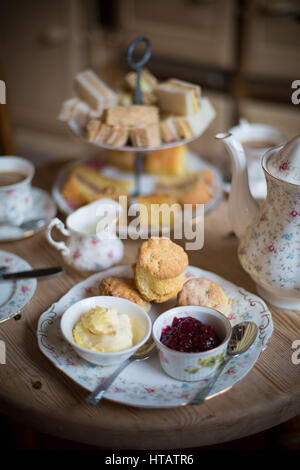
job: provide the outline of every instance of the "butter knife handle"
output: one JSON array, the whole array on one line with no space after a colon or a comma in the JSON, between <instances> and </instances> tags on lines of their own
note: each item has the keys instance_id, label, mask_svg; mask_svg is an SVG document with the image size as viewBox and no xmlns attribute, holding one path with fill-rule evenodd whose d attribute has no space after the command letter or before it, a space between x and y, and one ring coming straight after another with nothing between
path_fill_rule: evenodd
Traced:
<instances>
[{"instance_id":1,"label":"butter knife handle","mask_svg":"<svg viewBox=\"0 0 300 470\"><path fill-rule=\"evenodd\" d=\"M22 279L37 278L45 276L50 276L61 273L64 270L60 267L51 267L49 268L45 268L30 270L20 272L10 273L5 273L1 274L0 281L1 279L6 280L15 280Z\"/></svg>"}]
</instances>

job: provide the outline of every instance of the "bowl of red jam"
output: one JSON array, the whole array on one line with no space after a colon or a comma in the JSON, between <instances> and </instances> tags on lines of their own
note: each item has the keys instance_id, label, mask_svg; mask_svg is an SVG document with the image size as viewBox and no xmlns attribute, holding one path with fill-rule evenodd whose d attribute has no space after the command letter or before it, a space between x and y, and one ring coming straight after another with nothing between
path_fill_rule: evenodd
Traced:
<instances>
[{"instance_id":1,"label":"bowl of red jam","mask_svg":"<svg viewBox=\"0 0 300 470\"><path fill-rule=\"evenodd\" d=\"M198 306L184 306L170 309L159 316L154 323L153 328L153 337L157 346L161 365L164 371L173 378L184 381L196 381L207 380L223 364L229 339L230 339L232 330L230 322L222 313L210 308Z\"/></svg>"}]
</instances>

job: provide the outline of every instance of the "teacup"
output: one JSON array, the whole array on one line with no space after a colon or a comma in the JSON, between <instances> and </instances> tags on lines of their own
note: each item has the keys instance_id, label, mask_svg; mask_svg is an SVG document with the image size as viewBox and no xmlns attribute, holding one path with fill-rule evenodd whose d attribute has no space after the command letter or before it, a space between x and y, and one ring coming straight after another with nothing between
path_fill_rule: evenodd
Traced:
<instances>
[{"instance_id":1,"label":"teacup","mask_svg":"<svg viewBox=\"0 0 300 470\"><path fill-rule=\"evenodd\" d=\"M30 161L20 157L6 156L0 156L0 177L2 175L0 189L0 220L3 221L15 224L21 224L24 220L28 211L32 205L31 183L35 170L33 165ZM9 174L15 176L15 183L13 178L9 178ZM6 177L8 184L4 182Z\"/></svg>"},{"instance_id":2,"label":"teacup","mask_svg":"<svg viewBox=\"0 0 300 470\"><path fill-rule=\"evenodd\" d=\"M107 198L103 198L87 205L77 210L67 217L65 224L59 219L55 218L49 223L46 234L48 240L55 248L61 252L66 263L81 271L98 271L109 267L120 262L123 256L124 249L122 241L116 236L116 224L122 210L120 205L116 201ZM64 235L69 238L66 242L62 241L55 241L52 237L52 229L55 227Z\"/></svg>"},{"instance_id":3,"label":"teacup","mask_svg":"<svg viewBox=\"0 0 300 470\"><path fill-rule=\"evenodd\" d=\"M240 121L239 125L233 127L228 131L243 145L246 155L250 189L252 196L258 199L264 199L267 193L267 189L265 177L261 165L261 159L263 155L269 148L274 147L285 142L286 138L282 132L273 126L257 123L249 123L246 119L242 118Z\"/></svg>"}]
</instances>

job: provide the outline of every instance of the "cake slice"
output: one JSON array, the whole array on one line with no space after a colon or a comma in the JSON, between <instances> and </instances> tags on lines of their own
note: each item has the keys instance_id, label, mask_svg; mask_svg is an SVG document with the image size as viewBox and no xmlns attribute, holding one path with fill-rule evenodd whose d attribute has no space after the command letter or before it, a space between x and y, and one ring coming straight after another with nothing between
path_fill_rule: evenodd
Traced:
<instances>
[{"instance_id":1,"label":"cake slice","mask_svg":"<svg viewBox=\"0 0 300 470\"><path fill-rule=\"evenodd\" d=\"M101 111L111 106L115 106L118 101L118 97L116 93L110 88L91 70L86 70L76 75L74 83L74 88L79 97L97 111Z\"/></svg>"},{"instance_id":2,"label":"cake slice","mask_svg":"<svg viewBox=\"0 0 300 470\"><path fill-rule=\"evenodd\" d=\"M63 196L67 199L78 205L82 205L103 197L109 197L116 200L121 196L127 196L132 184L130 181L119 180L106 177L99 172L84 165L78 164L73 167L67 180L62 190Z\"/></svg>"},{"instance_id":3,"label":"cake slice","mask_svg":"<svg viewBox=\"0 0 300 470\"><path fill-rule=\"evenodd\" d=\"M169 195L163 194L152 194L148 195L142 195L137 197L137 202L139 214L139 221L142 226L151 226L157 228L162 227L173 226L174 224L181 214L181 208L177 201L175 197Z\"/></svg>"},{"instance_id":4,"label":"cake slice","mask_svg":"<svg viewBox=\"0 0 300 470\"><path fill-rule=\"evenodd\" d=\"M199 86L183 81L175 79L171 79L158 85L157 90L158 100L161 111L171 113L182 115L187 115L197 113L200 107L199 102L201 95L201 89Z\"/></svg>"},{"instance_id":5,"label":"cake slice","mask_svg":"<svg viewBox=\"0 0 300 470\"><path fill-rule=\"evenodd\" d=\"M157 174L176 175L178 176L186 174L186 158L187 150L186 146L182 145L176 147L160 150L153 151L147 155L145 162L145 170L152 174Z\"/></svg>"},{"instance_id":6,"label":"cake slice","mask_svg":"<svg viewBox=\"0 0 300 470\"><path fill-rule=\"evenodd\" d=\"M158 108L154 106L133 105L131 106L118 106L112 107L106 110L105 117L105 121L107 125L114 126L120 126L128 128L136 127L140 127L147 126L153 124L157 124L159 121L159 117Z\"/></svg>"},{"instance_id":7,"label":"cake slice","mask_svg":"<svg viewBox=\"0 0 300 470\"><path fill-rule=\"evenodd\" d=\"M213 192L214 176L210 169L204 169L196 172L188 174L185 176L161 176L156 186L156 191L164 194L168 194L172 193L181 203L204 203L211 199ZM198 183L199 181L204 183Z\"/></svg>"},{"instance_id":8,"label":"cake slice","mask_svg":"<svg viewBox=\"0 0 300 470\"><path fill-rule=\"evenodd\" d=\"M138 147L156 147L161 144L161 140L159 126L158 124L153 124L145 127L141 127L130 130L130 138L133 146Z\"/></svg>"},{"instance_id":9,"label":"cake slice","mask_svg":"<svg viewBox=\"0 0 300 470\"><path fill-rule=\"evenodd\" d=\"M129 151L109 150L107 156L107 164L108 166L112 166L118 168L122 170L131 172L134 171L135 165L135 154L133 151Z\"/></svg>"},{"instance_id":10,"label":"cake slice","mask_svg":"<svg viewBox=\"0 0 300 470\"><path fill-rule=\"evenodd\" d=\"M179 203L183 206L186 204L192 204L193 206L197 204L204 204L208 203L211 199L213 194L211 186L207 182L204 178L200 178L188 189L184 193L180 198Z\"/></svg>"}]
</instances>

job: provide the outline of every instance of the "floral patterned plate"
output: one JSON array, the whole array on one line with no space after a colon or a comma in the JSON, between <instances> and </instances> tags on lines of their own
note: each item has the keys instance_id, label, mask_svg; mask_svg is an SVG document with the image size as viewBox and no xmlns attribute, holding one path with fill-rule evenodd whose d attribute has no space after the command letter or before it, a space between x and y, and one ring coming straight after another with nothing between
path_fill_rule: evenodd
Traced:
<instances>
[{"instance_id":1,"label":"floral patterned plate","mask_svg":"<svg viewBox=\"0 0 300 470\"><path fill-rule=\"evenodd\" d=\"M19 313L21 309L27 305L33 296L36 289L37 283L36 279L27 279L29 280L9 281L0 282L0 323L1 323L12 318ZM0 268L6 268L5 272L23 271L32 269L29 263L17 256L9 252L0 251Z\"/></svg>"},{"instance_id":2,"label":"floral patterned plate","mask_svg":"<svg viewBox=\"0 0 300 470\"><path fill-rule=\"evenodd\" d=\"M134 277L130 266L119 266L93 275L76 285L57 302L41 315L38 325L37 336L40 349L54 365L76 382L87 390L92 391L99 382L109 376L114 369L106 367L92 365L80 358L63 338L60 329L60 317L71 304L85 297L97 295L98 285L101 279L111 275L127 277ZM132 364L121 373L108 390L104 397L113 401L137 407L164 408L179 406L191 398L207 382L183 382L175 380L166 375L161 367L156 353L150 359ZM253 346L242 356L231 361L211 391L211 395L222 392L230 388L251 370L272 334L273 326L271 314L266 305L260 298L229 282L213 273L191 266L185 272L186 279L204 277L219 283L229 297L233 299L233 310L229 318L233 325L244 320L252 320L259 326L259 335ZM175 305L176 298L162 304L153 304L150 315L153 321L161 313Z\"/></svg>"}]
</instances>

